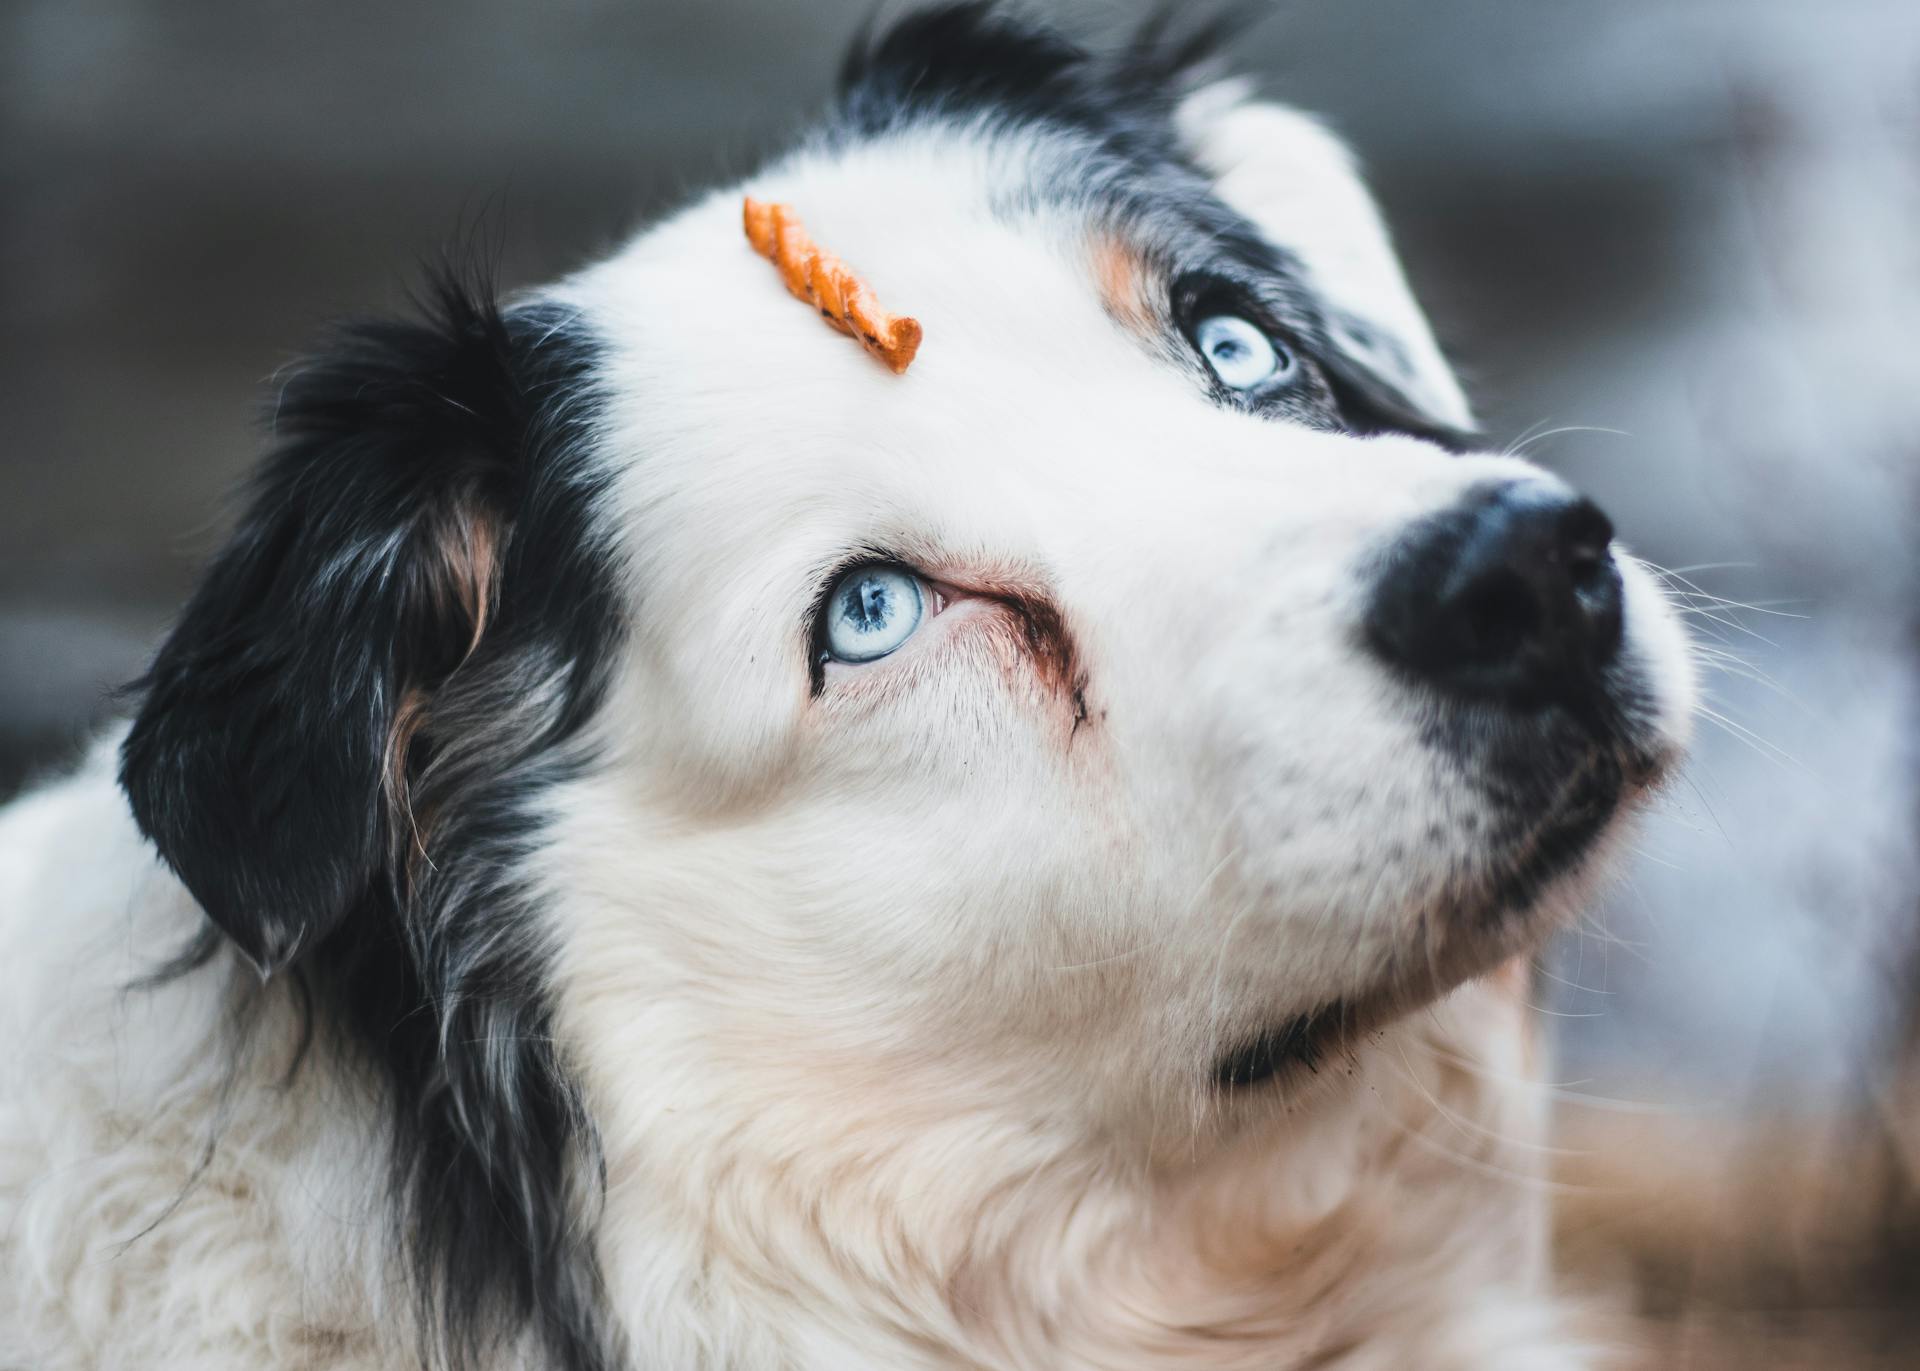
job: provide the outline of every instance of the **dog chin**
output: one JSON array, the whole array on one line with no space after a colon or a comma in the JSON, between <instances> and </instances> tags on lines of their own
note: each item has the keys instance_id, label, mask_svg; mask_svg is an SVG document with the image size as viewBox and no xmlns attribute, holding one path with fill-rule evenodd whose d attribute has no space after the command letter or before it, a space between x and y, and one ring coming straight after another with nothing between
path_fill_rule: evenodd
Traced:
<instances>
[{"instance_id":1,"label":"dog chin","mask_svg":"<svg viewBox=\"0 0 1920 1371\"><path fill-rule=\"evenodd\" d=\"M1479 782L1503 798L1490 807L1482 867L1407 915L1401 948L1367 980L1304 1011L1288 1014L1221 1053L1213 1067L1214 1084L1227 1092L1277 1082L1304 1086L1365 1036L1538 948L1560 928L1604 866L1606 849L1637 808L1668 779L1683 753L1682 744L1648 727L1609 727L1606 737L1592 731L1591 722L1558 721L1519 728L1500 740L1504 748L1530 747L1534 757L1571 748L1572 761L1554 768L1530 767L1524 776L1483 772Z\"/></svg>"}]
</instances>

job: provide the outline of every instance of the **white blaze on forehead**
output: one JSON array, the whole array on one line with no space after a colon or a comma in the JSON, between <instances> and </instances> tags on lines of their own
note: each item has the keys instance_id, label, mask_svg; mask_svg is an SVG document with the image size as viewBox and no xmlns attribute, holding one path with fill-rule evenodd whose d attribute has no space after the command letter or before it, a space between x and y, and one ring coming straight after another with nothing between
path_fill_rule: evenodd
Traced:
<instances>
[{"instance_id":1,"label":"white blaze on forehead","mask_svg":"<svg viewBox=\"0 0 1920 1371\"><path fill-rule=\"evenodd\" d=\"M1398 387L1426 416L1456 429L1474 428L1472 411L1404 277L1383 222L1358 173L1351 153L1329 130L1308 115L1270 102L1249 100L1246 83L1232 79L1202 88L1183 101L1175 118L1182 141L1214 182L1219 198L1254 222L1273 243L1295 255L1309 272L1312 285L1336 310L1329 322L1339 346ZM1354 336L1337 315L1350 315L1390 342Z\"/></svg>"}]
</instances>

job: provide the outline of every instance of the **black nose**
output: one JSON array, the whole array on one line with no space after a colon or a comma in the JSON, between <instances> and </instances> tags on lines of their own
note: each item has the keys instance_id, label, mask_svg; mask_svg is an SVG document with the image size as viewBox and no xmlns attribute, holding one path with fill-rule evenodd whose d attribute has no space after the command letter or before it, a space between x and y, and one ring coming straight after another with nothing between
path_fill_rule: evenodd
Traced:
<instances>
[{"instance_id":1,"label":"black nose","mask_svg":"<svg viewBox=\"0 0 1920 1371\"><path fill-rule=\"evenodd\" d=\"M1415 525L1389 553L1366 617L1367 636L1377 652L1396 665L1448 690L1524 706L1590 693L1596 672L1616 654L1621 634L1621 589L1618 569L1611 555L1612 524L1599 508L1555 479L1535 478L1475 488L1456 505Z\"/></svg>"}]
</instances>

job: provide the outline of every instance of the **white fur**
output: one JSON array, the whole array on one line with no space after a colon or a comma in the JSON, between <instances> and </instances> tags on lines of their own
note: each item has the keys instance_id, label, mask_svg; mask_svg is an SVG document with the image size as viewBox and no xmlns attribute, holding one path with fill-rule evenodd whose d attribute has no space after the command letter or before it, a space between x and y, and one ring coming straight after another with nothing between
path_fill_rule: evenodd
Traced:
<instances>
[{"instance_id":1,"label":"white fur","mask_svg":"<svg viewBox=\"0 0 1920 1371\"><path fill-rule=\"evenodd\" d=\"M1414 916L1458 864L1475 861L1477 794L1421 743L1417 701L1353 647L1364 554L1482 478L1531 472L1523 463L1273 424L1216 408L1102 308L1084 228L1064 209L1006 215L1003 199L1054 152L949 126L787 159L744 188L800 207L812 232L927 330L921 358L896 379L789 299L739 234L740 187L711 196L554 290L612 343L601 456L620 472L614 540L632 593L635 633L597 730L605 765L555 791L536 871L557 964L558 1029L606 1150L599 1251L635 1366L770 1371L1313 1366L1543 1371L1585 1364L1557 1328L1545 1282L1538 1070L1511 956L1576 906L1592 876L1562 883L1479 978L1360 1041L1302 1085L1224 1097L1206 1086L1220 1045L1326 1000L1362 994L1425 936ZM0 1368L408 1366L406 1314L380 1248L377 1115L367 1087L320 1058L286 1079L292 1013L271 999L255 1053L228 1088L211 971L150 991L124 988L184 942L199 916L131 826L103 749L80 775L19 802L0 824ZM1294 113L1215 97L1182 121L1225 196L1301 257L1329 298L1399 341L1418 397L1446 423L1469 416L1341 151ZM964 597L883 663L834 670L813 700L795 630L825 559L865 544L899 549L943 582L1043 588L1065 609L1087 677L1085 726L1025 658L994 601ZM1664 729L1677 748L1691 701L1682 641L1647 577L1628 564L1629 651L1660 687ZM196 1185L187 1182L216 1128L222 1141Z\"/></svg>"}]
</instances>

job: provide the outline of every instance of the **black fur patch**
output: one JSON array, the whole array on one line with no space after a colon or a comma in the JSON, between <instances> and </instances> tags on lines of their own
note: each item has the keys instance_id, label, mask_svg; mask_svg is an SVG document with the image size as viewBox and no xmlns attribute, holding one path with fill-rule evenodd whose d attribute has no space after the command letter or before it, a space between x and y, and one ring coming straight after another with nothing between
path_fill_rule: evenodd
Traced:
<instances>
[{"instance_id":1,"label":"black fur patch","mask_svg":"<svg viewBox=\"0 0 1920 1371\"><path fill-rule=\"evenodd\" d=\"M959 0L906 15L877 38L865 35L851 46L840 71L841 117L852 130L868 136L928 116L986 115L1014 122L1046 121L1098 136L1115 148L1151 156L1174 156L1176 145L1170 119L1179 98L1216 59L1228 40L1253 20L1253 9L1221 7L1200 22L1181 26L1179 5L1159 7L1118 51L1098 56L1046 25L1013 14L995 0Z\"/></svg>"},{"instance_id":2,"label":"black fur patch","mask_svg":"<svg viewBox=\"0 0 1920 1371\"><path fill-rule=\"evenodd\" d=\"M574 1188L592 1194L597 1162L591 1130L554 1046L544 953L517 874L541 835L528 801L584 763L576 740L597 705L622 618L595 512L605 479L588 450L595 341L549 305L501 311L485 291L442 274L418 319L353 324L285 382L272 418L276 445L255 479L245 513L142 682L143 701L123 753L122 781L142 828L226 935L263 974L286 968L312 1011L314 1032L379 1074L391 1108L395 1240L411 1260L427 1361L464 1368L529 1330L555 1366L577 1371L610 1366L589 1233L581 1231Z\"/></svg>"},{"instance_id":3,"label":"black fur patch","mask_svg":"<svg viewBox=\"0 0 1920 1371\"><path fill-rule=\"evenodd\" d=\"M1344 314L1335 320L1293 256L1219 199L1174 128L1178 101L1212 75L1225 74L1220 52L1259 14L1256 6L1220 7L1197 23L1179 17L1192 12L1171 4L1161 7L1116 52L1096 54L1043 25L1015 17L993 0L966 0L910 14L878 37L858 41L842 66L836 135L861 139L929 121L977 121L1006 135L1070 138L1072 149L1032 198L1078 204L1096 222L1123 237L1169 282L1204 280L1215 300L1226 297L1290 351L1311 360L1299 387L1263 398L1219 397L1265 415L1363 434L1406 432L1460 452L1474 446L1471 436L1425 413L1383 364L1401 356L1397 343ZM1212 382L1196 355L1180 346L1204 385Z\"/></svg>"}]
</instances>

